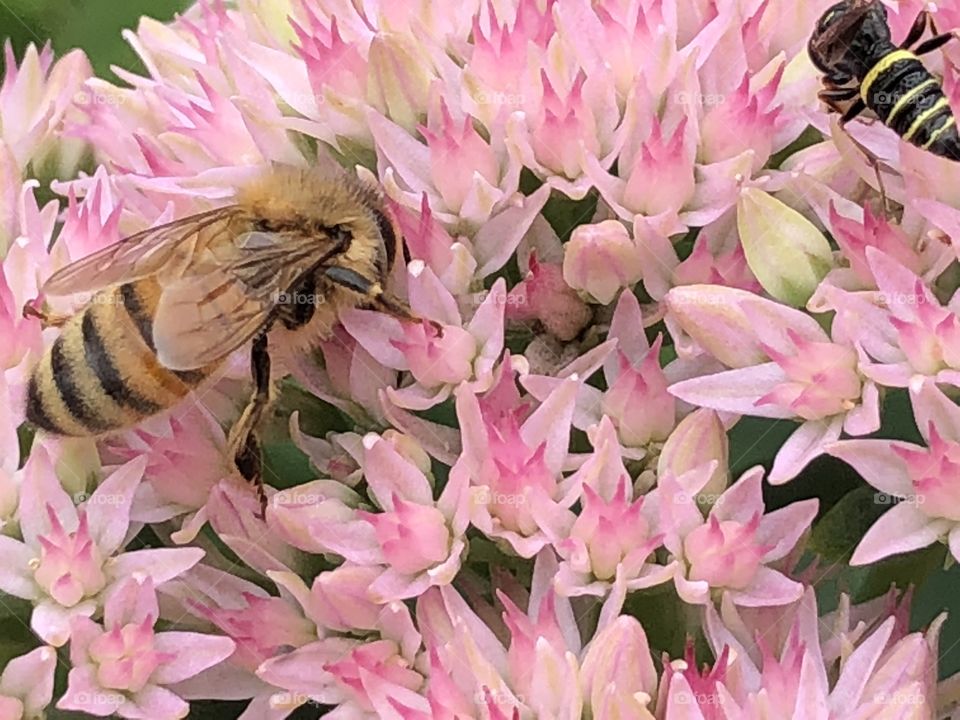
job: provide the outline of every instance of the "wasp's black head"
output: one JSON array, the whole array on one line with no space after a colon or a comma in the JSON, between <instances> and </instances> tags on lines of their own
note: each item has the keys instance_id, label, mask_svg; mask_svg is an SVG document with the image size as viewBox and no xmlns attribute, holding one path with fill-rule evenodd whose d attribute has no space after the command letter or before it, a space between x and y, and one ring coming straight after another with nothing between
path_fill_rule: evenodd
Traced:
<instances>
[{"instance_id":1,"label":"wasp's black head","mask_svg":"<svg viewBox=\"0 0 960 720\"><path fill-rule=\"evenodd\" d=\"M862 78L878 58L892 48L886 10L879 0L846 0L830 7L820 18L808 44L808 51L813 64L828 76L834 79L849 78Z\"/></svg>"}]
</instances>

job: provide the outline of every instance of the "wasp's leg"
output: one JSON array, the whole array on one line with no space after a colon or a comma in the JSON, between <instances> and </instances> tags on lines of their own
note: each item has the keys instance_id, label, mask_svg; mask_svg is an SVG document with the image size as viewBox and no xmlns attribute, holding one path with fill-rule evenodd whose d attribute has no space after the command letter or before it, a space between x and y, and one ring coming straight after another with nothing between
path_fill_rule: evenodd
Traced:
<instances>
[{"instance_id":1,"label":"wasp's leg","mask_svg":"<svg viewBox=\"0 0 960 720\"><path fill-rule=\"evenodd\" d=\"M937 35L922 43L914 51L917 56L922 55L933 51L941 47L951 40L956 39L957 36L954 33L950 32Z\"/></svg>"},{"instance_id":2,"label":"wasp's leg","mask_svg":"<svg viewBox=\"0 0 960 720\"><path fill-rule=\"evenodd\" d=\"M853 144L864 156L868 163L873 168L878 184L878 191L880 195L882 209L884 214L888 219L892 217L882 176L879 158L867 148L854 138L850 133L845 130L847 136Z\"/></svg>"},{"instance_id":3,"label":"wasp's leg","mask_svg":"<svg viewBox=\"0 0 960 720\"><path fill-rule=\"evenodd\" d=\"M853 77L844 73L835 71L822 76L821 81L824 87L831 89L836 89L843 88L851 83L853 79Z\"/></svg>"},{"instance_id":4,"label":"wasp's leg","mask_svg":"<svg viewBox=\"0 0 960 720\"><path fill-rule=\"evenodd\" d=\"M917 15L907 35L900 46L903 49L910 49L922 36L928 25L933 29L933 22L932 17L927 10L922 10Z\"/></svg>"},{"instance_id":5,"label":"wasp's leg","mask_svg":"<svg viewBox=\"0 0 960 720\"><path fill-rule=\"evenodd\" d=\"M838 103L855 98L859 91L855 88L834 88L832 89L825 89L818 92L818 98L827 105L830 111L842 114L845 112L838 104Z\"/></svg>"},{"instance_id":6,"label":"wasp's leg","mask_svg":"<svg viewBox=\"0 0 960 720\"><path fill-rule=\"evenodd\" d=\"M260 444L256 434L256 429L270 401L270 358L267 346L267 336L265 331L253 341L251 356L251 369L254 382L254 392L239 419L231 429L228 445L228 450L240 474L255 486L260 502L260 518L264 519L267 502L263 484Z\"/></svg>"},{"instance_id":7,"label":"wasp's leg","mask_svg":"<svg viewBox=\"0 0 960 720\"><path fill-rule=\"evenodd\" d=\"M842 128L849 122L866 110L866 105L862 98L858 98L843 114L839 122L841 127Z\"/></svg>"},{"instance_id":8,"label":"wasp's leg","mask_svg":"<svg viewBox=\"0 0 960 720\"><path fill-rule=\"evenodd\" d=\"M44 328L51 327L60 327L66 323L71 317L70 315L63 315L50 313L38 309L30 303L23 305L22 312L23 317L28 318L32 317L38 319Z\"/></svg>"}]
</instances>

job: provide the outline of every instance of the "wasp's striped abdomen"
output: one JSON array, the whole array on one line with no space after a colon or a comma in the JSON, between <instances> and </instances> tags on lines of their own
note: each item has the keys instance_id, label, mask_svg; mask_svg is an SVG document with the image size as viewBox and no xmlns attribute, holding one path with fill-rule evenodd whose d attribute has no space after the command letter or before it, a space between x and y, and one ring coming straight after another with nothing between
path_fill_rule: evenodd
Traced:
<instances>
[{"instance_id":1,"label":"wasp's striped abdomen","mask_svg":"<svg viewBox=\"0 0 960 720\"><path fill-rule=\"evenodd\" d=\"M939 82L913 53L902 49L896 49L883 56L869 71L860 83L860 94L868 108L874 111L885 124L910 143L935 154L960 161L960 141L953 112Z\"/></svg>"},{"instance_id":2,"label":"wasp's striped abdomen","mask_svg":"<svg viewBox=\"0 0 960 720\"><path fill-rule=\"evenodd\" d=\"M29 383L27 402L27 419L39 428L59 435L88 436L128 427L175 404L208 375L212 367L191 371L171 371L158 363L152 333L152 318L156 309L159 287L153 279L146 279L98 292L86 307L63 326L61 334L34 370Z\"/></svg>"}]
</instances>

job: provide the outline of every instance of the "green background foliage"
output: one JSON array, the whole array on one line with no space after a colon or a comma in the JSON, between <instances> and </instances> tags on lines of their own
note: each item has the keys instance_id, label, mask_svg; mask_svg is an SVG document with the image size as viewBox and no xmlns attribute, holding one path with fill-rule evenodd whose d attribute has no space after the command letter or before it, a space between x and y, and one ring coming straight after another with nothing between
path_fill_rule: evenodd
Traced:
<instances>
[{"instance_id":1,"label":"green background foliage","mask_svg":"<svg viewBox=\"0 0 960 720\"><path fill-rule=\"evenodd\" d=\"M0 0L0 39L10 37L18 59L28 43L33 42L40 46L49 39L55 51L60 54L78 46L86 51L97 74L106 77L111 77L109 70L113 63L130 69L139 67L136 55L120 34L123 28L135 28L139 18L145 14L160 19L168 19L188 5L187 0Z\"/></svg>"}]
</instances>

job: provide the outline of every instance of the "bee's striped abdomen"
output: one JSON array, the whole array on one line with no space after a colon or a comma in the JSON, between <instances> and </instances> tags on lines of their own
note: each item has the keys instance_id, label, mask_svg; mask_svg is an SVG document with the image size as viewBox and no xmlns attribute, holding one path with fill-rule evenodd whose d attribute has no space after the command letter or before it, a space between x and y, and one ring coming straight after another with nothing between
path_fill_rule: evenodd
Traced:
<instances>
[{"instance_id":1,"label":"bee's striped abdomen","mask_svg":"<svg viewBox=\"0 0 960 720\"><path fill-rule=\"evenodd\" d=\"M891 52L878 61L861 82L860 93L867 107L874 111L883 122L908 142L938 155L960 160L960 137L957 133L955 117L939 81L928 71L917 57L908 51L899 49Z\"/></svg>"},{"instance_id":2,"label":"bee's striped abdomen","mask_svg":"<svg viewBox=\"0 0 960 720\"><path fill-rule=\"evenodd\" d=\"M143 280L98 293L84 310L65 324L59 337L34 370L28 389L27 417L36 426L56 434L82 436L95 435L130 426L173 405L205 378L211 368L179 372L162 367L157 360L153 344L151 313L155 311L159 289L153 280Z\"/></svg>"}]
</instances>

